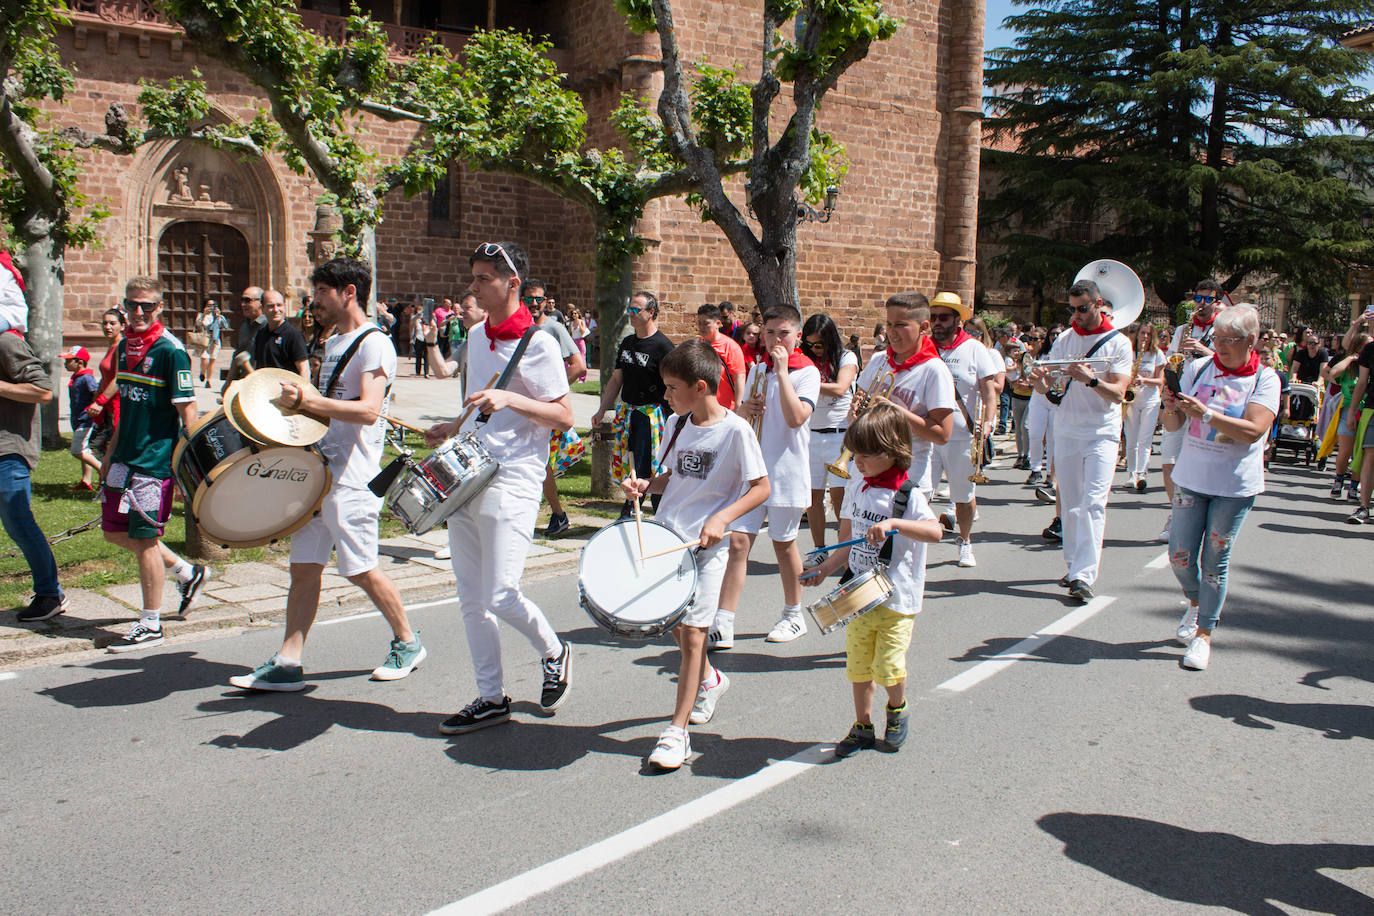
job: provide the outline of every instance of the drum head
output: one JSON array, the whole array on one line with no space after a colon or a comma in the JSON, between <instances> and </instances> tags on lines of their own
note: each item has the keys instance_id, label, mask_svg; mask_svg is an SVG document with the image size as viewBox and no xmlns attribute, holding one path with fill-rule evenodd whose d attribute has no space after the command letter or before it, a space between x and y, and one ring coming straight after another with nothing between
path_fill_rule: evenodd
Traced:
<instances>
[{"instance_id":1,"label":"drum head","mask_svg":"<svg viewBox=\"0 0 1374 916\"><path fill-rule=\"evenodd\" d=\"M625 519L604 528L590 539L581 557L579 576L583 597L608 617L625 623L632 629L639 629L667 620L690 603L695 595L697 574L695 559L689 548L641 563L635 520ZM645 554L652 554L687 542L665 525L647 519L642 525Z\"/></svg>"},{"instance_id":2,"label":"drum head","mask_svg":"<svg viewBox=\"0 0 1374 916\"><path fill-rule=\"evenodd\" d=\"M237 547L261 545L290 534L304 525L318 509L332 482L332 477L323 458L317 451L297 448L274 447L247 454L229 463L217 466L197 491L192 507L201 530L217 543Z\"/></svg>"}]
</instances>

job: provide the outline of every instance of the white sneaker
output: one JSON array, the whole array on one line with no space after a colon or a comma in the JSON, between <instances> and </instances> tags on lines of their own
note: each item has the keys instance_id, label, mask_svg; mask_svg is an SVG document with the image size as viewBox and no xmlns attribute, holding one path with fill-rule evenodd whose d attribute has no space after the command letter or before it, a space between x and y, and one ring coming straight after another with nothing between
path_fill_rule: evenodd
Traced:
<instances>
[{"instance_id":1,"label":"white sneaker","mask_svg":"<svg viewBox=\"0 0 1374 916\"><path fill-rule=\"evenodd\" d=\"M1188 647L1196 635L1198 630L1197 626L1199 607L1195 605L1189 604L1178 625L1176 632L1176 638L1180 645Z\"/></svg>"},{"instance_id":2,"label":"white sneaker","mask_svg":"<svg viewBox=\"0 0 1374 916\"><path fill-rule=\"evenodd\" d=\"M781 643L792 641L807 633L807 627L803 616L799 613L795 615L785 614L772 628L766 638L766 642Z\"/></svg>"},{"instance_id":3,"label":"white sneaker","mask_svg":"<svg viewBox=\"0 0 1374 916\"><path fill-rule=\"evenodd\" d=\"M707 637L707 649L729 649L734 647L734 614L725 615L717 613Z\"/></svg>"},{"instance_id":4,"label":"white sneaker","mask_svg":"<svg viewBox=\"0 0 1374 916\"><path fill-rule=\"evenodd\" d=\"M949 493L949 489L947 485L941 482L934 491L935 498L939 499L948 497Z\"/></svg>"},{"instance_id":5,"label":"white sneaker","mask_svg":"<svg viewBox=\"0 0 1374 916\"><path fill-rule=\"evenodd\" d=\"M1194 637L1182 661L1183 667L1195 670L1206 670L1210 657L1210 641L1201 637Z\"/></svg>"},{"instance_id":6,"label":"white sneaker","mask_svg":"<svg viewBox=\"0 0 1374 916\"><path fill-rule=\"evenodd\" d=\"M1158 540L1161 542L1168 543L1170 539L1171 523L1171 518L1165 525L1158 536Z\"/></svg>"},{"instance_id":7,"label":"white sneaker","mask_svg":"<svg viewBox=\"0 0 1374 916\"><path fill-rule=\"evenodd\" d=\"M806 557L803 562L803 570L806 571L816 568L824 562L825 558L825 554L811 554Z\"/></svg>"},{"instance_id":8,"label":"white sneaker","mask_svg":"<svg viewBox=\"0 0 1374 916\"><path fill-rule=\"evenodd\" d=\"M730 682L727 676L722 672L717 671L719 682L715 687L710 688L700 687L696 701L689 717L689 723L697 725L702 725L710 722L713 716L716 705L719 699L729 688Z\"/></svg>"},{"instance_id":9,"label":"white sneaker","mask_svg":"<svg viewBox=\"0 0 1374 916\"><path fill-rule=\"evenodd\" d=\"M649 757L649 763L662 770L675 770L681 767L691 753L689 736L686 730L669 725L661 735L656 747Z\"/></svg>"},{"instance_id":10,"label":"white sneaker","mask_svg":"<svg viewBox=\"0 0 1374 916\"><path fill-rule=\"evenodd\" d=\"M446 543L436 549L434 553L434 559L439 560L447 560L451 559L451 547Z\"/></svg>"},{"instance_id":11,"label":"white sneaker","mask_svg":"<svg viewBox=\"0 0 1374 916\"><path fill-rule=\"evenodd\" d=\"M976 563L971 546L971 542L967 539L957 538L958 552L958 566L965 568L976 567Z\"/></svg>"}]
</instances>

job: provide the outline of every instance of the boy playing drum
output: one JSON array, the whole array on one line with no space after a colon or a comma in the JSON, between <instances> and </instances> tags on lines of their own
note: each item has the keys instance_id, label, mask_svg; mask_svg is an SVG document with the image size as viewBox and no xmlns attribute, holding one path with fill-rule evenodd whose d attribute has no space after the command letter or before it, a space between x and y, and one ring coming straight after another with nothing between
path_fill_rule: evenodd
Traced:
<instances>
[{"instance_id":1,"label":"boy playing drum","mask_svg":"<svg viewBox=\"0 0 1374 916\"><path fill-rule=\"evenodd\" d=\"M669 441L657 466L667 469L649 481L632 477L622 484L628 499L637 500L647 492L664 494L655 518L686 538L699 537L697 593L684 619L672 632L682 653L673 718L648 760L662 770L678 769L691 754L687 725L710 722L717 700L729 688L729 679L710 664L706 652L706 632L715 618L728 554L727 526L765 502L770 490L760 447L748 422L719 404L716 393L722 370L721 361L709 344L698 340L684 343L663 359L660 368L667 400L675 415Z\"/></svg>"},{"instance_id":2,"label":"boy playing drum","mask_svg":"<svg viewBox=\"0 0 1374 916\"><path fill-rule=\"evenodd\" d=\"M942 531L923 494L907 478L911 460L911 434L902 411L884 400L870 406L846 432L845 443L863 480L854 484L846 506L849 516L841 520L840 540L850 540L852 530L864 530L865 543L836 550L820 565L801 578L814 585L844 567L848 572L842 582L885 561L894 590L885 602L852 621L846 629L846 674L852 685L857 720L834 750L839 758L876 745L876 735L871 713L878 683L887 690L885 741L890 751L897 751L908 735L908 707L905 699L906 655L911 639L913 618L921 609L925 571L926 544L940 541Z\"/></svg>"}]
</instances>

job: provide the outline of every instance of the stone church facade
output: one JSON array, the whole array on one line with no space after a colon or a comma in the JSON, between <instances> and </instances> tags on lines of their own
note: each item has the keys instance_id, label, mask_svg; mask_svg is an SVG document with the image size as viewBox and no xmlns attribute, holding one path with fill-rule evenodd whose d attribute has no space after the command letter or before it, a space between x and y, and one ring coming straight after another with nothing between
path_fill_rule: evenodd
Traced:
<instances>
[{"instance_id":1,"label":"stone church facade","mask_svg":"<svg viewBox=\"0 0 1374 916\"><path fill-rule=\"evenodd\" d=\"M832 221L799 228L799 285L803 314L826 311L866 341L886 295L900 289L952 289L971 300L974 284L982 78L983 6L958 0L892 0L887 9L905 21L897 33L844 76L827 100L820 124L846 145L850 166ZM319 184L291 172L278 157L250 158L185 142L159 141L129 157L87 152L83 192L111 209L99 248L68 253L65 330L68 340L94 338L100 312L120 299L125 279L136 274L158 274L170 288L168 322L183 330L207 296L232 305L247 284L280 289L292 300L306 289L311 267L332 252L330 213L319 207ZM530 250L533 271L560 301L590 304L593 284L591 222L584 211L523 180L454 169L434 193L408 198L389 195L377 236L377 295L402 299L456 294L466 283L468 254L480 240L512 239ZM474 29L495 24L548 36L568 85L585 100L590 143L602 146L617 142L606 117L624 92L653 98L662 83L657 36L636 36L627 30L610 0L377 0L370 13L385 24L397 54L405 54L432 34L457 51ZM139 78L161 81L200 69L215 107L210 119L249 118L264 102L247 79L204 56L159 18L149 0L73 0L72 22L59 33L62 53L78 74L67 104L50 109L55 123L100 132L108 105L118 102L135 112ZM652 203L639 229L650 247L636 265L635 286L657 291L664 305L663 328L676 339L691 334L696 306L725 299L751 306L749 282L722 235L678 199ZM734 0L678 0L674 7L685 60L756 67L757 11ZM302 0L305 24L329 36L342 36L346 4L335 0ZM400 152L415 134L413 128L369 119L364 125L372 147L384 157Z\"/></svg>"}]
</instances>

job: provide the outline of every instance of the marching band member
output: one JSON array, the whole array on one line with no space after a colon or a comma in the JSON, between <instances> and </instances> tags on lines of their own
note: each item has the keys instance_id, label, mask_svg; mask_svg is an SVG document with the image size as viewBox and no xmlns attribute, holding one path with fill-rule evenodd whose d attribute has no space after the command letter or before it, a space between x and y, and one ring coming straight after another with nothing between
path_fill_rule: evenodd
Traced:
<instances>
[{"instance_id":1,"label":"marching band member","mask_svg":"<svg viewBox=\"0 0 1374 916\"><path fill-rule=\"evenodd\" d=\"M957 528L958 566L976 567L970 539L976 507L972 477L977 470L971 462L971 450L975 442L984 442L997 415L999 392L1005 377L1005 365L996 353L963 329L962 323L972 318L972 308L963 304L958 294L940 291L930 305L931 335L942 359L953 377L958 409L952 414L953 426L948 442L933 446L932 484L937 483L941 467L948 477L950 498L955 507L953 519L948 513L940 515L940 523L948 531Z\"/></svg>"},{"instance_id":2,"label":"marching band member","mask_svg":"<svg viewBox=\"0 0 1374 916\"><path fill-rule=\"evenodd\" d=\"M820 396L810 420L810 450L811 502L808 511L808 523L815 548L824 545L826 528L825 499L828 488L834 513L839 519L844 493L843 480L835 476L833 485L827 487L832 476L826 466L837 460L843 447L854 383L859 367L857 355L844 347L836 324L827 314L815 314L808 318L802 332L802 350L817 366L821 373Z\"/></svg>"},{"instance_id":3,"label":"marching band member","mask_svg":"<svg viewBox=\"0 0 1374 916\"><path fill-rule=\"evenodd\" d=\"M723 365L711 345L701 340L685 342L662 360L661 373L677 428L659 465L666 469L652 480L630 478L622 484L629 499L639 499L646 491L664 494L655 518L686 538L699 537L697 590L686 617L672 632L682 654L673 717L650 756L649 762L661 770L677 770L691 754L687 725L709 723L719 699L729 687L729 679L711 665L705 650L707 629L715 620L729 552L728 527L744 514L762 506L770 493L763 453L749 423L723 406L716 397Z\"/></svg>"},{"instance_id":4,"label":"marching band member","mask_svg":"<svg viewBox=\"0 0 1374 916\"><path fill-rule=\"evenodd\" d=\"M907 738L909 713L905 697L906 663L914 616L921 611L925 573L926 544L940 541L943 533L923 495L908 481L912 438L901 409L889 402L877 402L857 418L846 434L845 444L853 454L854 467L863 478L841 523L840 541L850 540L853 531L864 531L865 543L836 550L806 578L814 585L844 567L850 576L863 573L882 562L895 589L883 604L859 616L846 627L846 674L852 685L856 719L847 736L836 744L836 757L847 757L860 750L877 746L871 711L879 683L886 692L884 741L889 751L897 751Z\"/></svg>"},{"instance_id":5,"label":"marching band member","mask_svg":"<svg viewBox=\"0 0 1374 916\"><path fill-rule=\"evenodd\" d=\"M733 523L731 530L743 537L731 536L730 556L721 591L721 605L708 638L708 649L733 647L734 614L743 590L749 553L766 517L783 584L784 604L781 616L765 638L769 642L790 642L807 632L801 608L801 584L797 581L803 566L796 542L802 514L810 500L809 420L819 396L821 374L812 361L797 349L803 327L800 313L794 306L784 304L772 306L763 314L765 362L754 371L767 374L763 395L747 399L738 412L747 419L760 421L759 438L771 486L767 504L757 507Z\"/></svg>"},{"instance_id":6,"label":"marching band member","mask_svg":"<svg viewBox=\"0 0 1374 916\"><path fill-rule=\"evenodd\" d=\"M304 644L317 614L323 568L336 550L338 573L365 591L394 633L386 661L372 672L373 679L389 681L406 677L428 654L410 625L396 585L378 566L378 520L383 501L367 488L378 472L384 443L383 415L398 362L391 339L368 320L363 308L372 287L369 267L353 259L337 258L317 267L311 275L316 306L338 330L327 342L320 375L324 389L318 392L283 382L281 403L332 421L319 446L328 462L334 480L316 516L291 538L290 577L284 638L276 655L250 673L229 678L232 687L258 691L299 691L306 686L302 664Z\"/></svg>"},{"instance_id":7,"label":"marching band member","mask_svg":"<svg viewBox=\"0 0 1374 916\"><path fill-rule=\"evenodd\" d=\"M455 581L479 691L476 699L440 725L443 734L461 734L509 721L511 701L504 691L499 625L502 619L520 631L541 656L543 673L540 707L551 714L567 700L571 646L559 637L541 610L520 591L520 580L533 534L549 452L550 429L567 430L573 422L568 380L556 340L546 333L532 333L523 356L505 386L469 392L465 402L482 415L469 415L461 430L457 421L436 424L426 431L426 443L433 447L461 432L473 432L501 468L490 484L450 517L448 526ZM519 246L506 242L481 244L469 258L473 279L469 287L489 318L471 329L467 349L468 378L479 384L504 370L534 322L520 300L520 286L528 271L528 256Z\"/></svg>"},{"instance_id":8,"label":"marching band member","mask_svg":"<svg viewBox=\"0 0 1374 916\"><path fill-rule=\"evenodd\" d=\"M1186 360L1212 357L1213 323L1218 313L1224 306L1225 290L1213 279L1203 279L1196 283L1191 297L1196 307L1190 322L1176 328L1166 353L1166 359L1181 354ZM1161 438L1162 474L1165 490L1171 505L1174 491L1171 473L1182 447L1184 434L1182 428L1172 431L1166 428ZM1169 527L1167 522L1158 539L1167 542L1169 538Z\"/></svg>"},{"instance_id":9,"label":"marching band member","mask_svg":"<svg viewBox=\"0 0 1374 916\"><path fill-rule=\"evenodd\" d=\"M1147 487L1146 479L1155 426L1158 418L1165 357L1159 348L1159 328L1147 321L1139 325L1134 341L1137 353L1132 388L1135 392L1134 399L1124 405L1124 429L1127 454L1127 485L1143 493Z\"/></svg>"},{"instance_id":10,"label":"marching band member","mask_svg":"<svg viewBox=\"0 0 1374 916\"><path fill-rule=\"evenodd\" d=\"M1081 604L1091 601L1100 561L1107 502L1115 468L1122 424L1120 405L1133 362L1130 342L1113 327L1103 312L1108 308L1095 281L1079 281L1068 291L1073 318L1071 328L1059 336L1048 358L1052 360L1085 360L1090 356L1107 362L1107 371L1099 377L1083 361L1067 367L1068 380L1054 423L1054 466L1060 502L1066 575L1060 582ZM1036 391L1049 391L1049 370L1038 366L1031 373Z\"/></svg>"}]
</instances>

